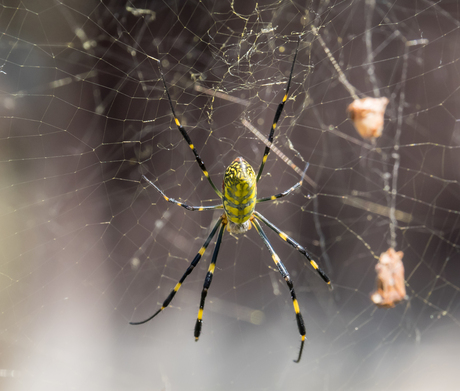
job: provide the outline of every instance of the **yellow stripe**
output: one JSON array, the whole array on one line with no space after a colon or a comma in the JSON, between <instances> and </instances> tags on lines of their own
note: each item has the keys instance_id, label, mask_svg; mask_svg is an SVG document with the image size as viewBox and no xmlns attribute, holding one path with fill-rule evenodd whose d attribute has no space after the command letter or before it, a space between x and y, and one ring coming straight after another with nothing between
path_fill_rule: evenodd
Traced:
<instances>
[{"instance_id":1,"label":"yellow stripe","mask_svg":"<svg viewBox=\"0 0 460 391\"><path fill-rule=\"evenodd\" d=\"M276 264L278 264L280 260L279 261L279 257L275 254L274 255L273 253L272 258Z\"/></svg>"},{"instance_id":2,"label":"yellow stripe","mask_svg":"<svg viewBox=\"0 0 460 391\"><path fill-rule=\"evenodd\" d=\"M203 309L200 308L198 314L198 318L197 316L198 320L200 320L202 319L203 312Z\"/></svg>"},{"instance_id":3,"label":"yellow stripe","mask_svg":"<svg viewBox=\"0 0 460 391\"><path fill-rule=\"evenodd\" d=\"M209 177L209 175L207 171L203 170L204 175L207 177Z\"/></svg>"},{"instance_id":4,"label":"yellow stripe","mask_svg":"<svg viewBox=\"0 0 460 391\"><path fill-rule=\"evenodd\" d=\"M226 211L237 218L238 219L239 210L236 208L231 207L227 205L226 206Z\"/></svg>"},{"instance_id":5,"label":"yellow stripe","mask_svg":"<svg viewBox=\"0 0 460 391\"><path fill-rule=\"evenodd\" d=\"M182 284L178 282L174 288L175 293L176 292L180 289L181 285Z\"/></svg>"},{"instance_id":6,"label":"yellow stripe","mask_svg":"<svg viewBox=\"0 0 460 391\"><path fill-rule=\"evenodd\" d=\"M254 209L254 205L250 204L250 205L243 209L243 214L246 215Z\"/></svg>"},{"instance_id":7,"label":"yellow stripe","mask_svg":"<svg viewBox=\"0 0 460 391\"><path fill-rule=\"evenodd\" d=\"M202 255L203 255L206 249L204 246L200 248L202 249L199 250L199 254Z\"/></svg>"},{"instance_id":8,"label":"yellow stripe","mask_svg":"<svg viewBox=\"0 0 460 391\"><path fill-rule=\"evenodd\" d=\"M288 95L286 93L283 98L283 102L285 102L287 99Z\"/></svg>"},{"instance_id":9,"label":"yellow stripe","mask_svg":"<svg viewBox=\"0 0 460 391\"><path fill-rule=\"evenodd\" d=\"M189 147L193 150L194 149L194 145L193 144L189 144Z\"/></svg>"},{"instance_id":10,"label":"yellow stripe","mask_svg":"<svg viewBox=\"0 0 460 391\"><path fill-rule=\"evenodd\" d=\"M275 129L277 125L276 121L274 124L273 122L272 128Z\"/></svg>"},{"instance_id":11,"label":"yellow stripe","mask_svg":"<svg viewBox=\"0 0 460 391\"><path fill-rule=\"evenodd\" d=\"M318 269L318 266L316 262L312 260L310 262L312 266L314 269Z\"/></svg>"},{"instance_id":12,"label":"yellow stripe","mask_svg":"<svg viewBox=\"0 0 460 391\"><path fill-rule=\"evenodd\" d=\"M263 159L263 163L265 164L267 160L268 156L269 155L264 155Z\"/></svg>"},{"instance_id":13,"label":"yellow stripe","mask_svg":"<svg viewBox=\"0 0 460 391\"><path fill-rule=\"evenodd\" d=\"M168 201L169 201L169 198L166 196L164 196L165 200Z\"/></svg>"},{"instance_id":14,"label":"yellow stripe","mask_svg":"<svg viewBox=\"0 0 460 391\"><path fill-rule=\"evenodd\" d=\"M208 270L209 272L214 273L215 268L215 264L213 263L211 263Z\"/></svg>"},{"instance_id":15,"label":"yellow stripe","mask_svg":"<svg viewBox=\"0 0 460 391\"><path fill-rule=\"evenodd\" d=\"M174 118L175 120L176 125L179 126L180 126L180 123L178 119L176 118Z\"/></svg>"},{"instance_id":16,"label":"yellow stripe","mask_svg":"<svg viewBox=\"0 0 460 391\"><path fill-rule=\"evenodd\" d=\"M255 198L256 189L255 185L253 188L252 186L252 190L251 193L247 195L246 199L251 200L253 198Z\"/></svg>"},{"instance_id":17,"label":"yellow stripe","mask_svg":"<svg viewBox=\"0 0 460 391\"><path fill-rule=\"evenodd\" d=\"M300 311L297 299L294 299L293 302L295 312L297 315Z\"/></svg>"},{"instance_id":18,"label":"yellow stripe","mask_svg":"<svg viewBox=\"0 0 460 391\"><path fill-rule=\"evenodd\" d=\"M238 200L230 196L230 194L227 189L226 187L226 191L225 193L227 200L228 200L233 203L233 204L238 205L240 204Z\"/></svg>"},{"instance_id":19,"label":"yellow stripe","mask_svg":"<svg viewBox=\"0 0 460 391\"><path fill-rule=\"evenodd\" d=\"M226 191L226 195L227 193L228 197L226 197L227 201L235 205L236 206L238 206L242 204L241 200L238 198L236 198L232 197L230 192ZM227 191L227 188L226 189Z\"/></svg>"},{"instance_id":20,"label":"yellow stripe","mask_svg":"<svg viewBox=\"0 0 460 391\"><path fill-rule=\"evenodd\" d=\"M302 342L305 341L305 335L302 335L301 338Z\"/></svg>"},{"instance_id":21,"label":"yellow stripe","mask_svg":"<svg viewBox=\"0 0 460 391\"><path fill-rule=\"evenodd\" d=\"M279 235L284 241L287 241L287 237L286 234L285 234L282 232L280 232Z\"/></svg>"}]
</instances>

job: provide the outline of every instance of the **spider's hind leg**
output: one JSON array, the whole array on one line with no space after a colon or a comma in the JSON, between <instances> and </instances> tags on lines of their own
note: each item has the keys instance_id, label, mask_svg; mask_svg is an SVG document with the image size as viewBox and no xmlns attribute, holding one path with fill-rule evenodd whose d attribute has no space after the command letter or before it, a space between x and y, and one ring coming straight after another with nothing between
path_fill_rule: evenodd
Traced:
<instances>
[{"instance_id":1,"label":"spider's hind leg","mask_svg":"<svg viewBox=\"0 0 460 391\"><path fill-rule=\"evenodd\" d=\"M300 361L302 354L306 337L306 329L296 296L293 284L288 271L278 256L273 249L267 237L262 228L257 220L253 219L252 222L258 233L264 242L270 253L282 277L285 281L289 289L294 308L294 312L295 311L298 329L301 336L301 345L299 350L299 354L297 360L293 360L297 363Z\"/></svg>"},{"instance_id":2,"label":"spider's hind leg","mask_svg":"<svg viewBox=\"0 0 460 391\"><path fill-rule=\"evenodd\" d=\"M327 275L312 258L311 258L306 249L282 231L261 214L255 210L254 215L258 220L263 222L271 229L278 234L280 238L284 241L289 244L298 251L304 256L305 256L311 265L316 271L321 278L331 287L332 287L330 278Z\"/></svg>"},{"instance_id":3,"label":"spider's hind leg","mask_svg":"<svg viewBox=\"0 0 460 391\"><path fill-rule=\"evenodd\" d=\"M205 242L189 266L186 271L165 300L162 305L160 309L156 311L153 315L146 319L142 321L136 322L130 322L131 325L140 325L146 323L152 319L167 307L173 299L175 295L178 291L188 275L190 274L197 265L208 246L210 242L215 235L219 226L223 225L222 221L224 215L219 218L219 219L214 226L211 232L207 238Z\"/></svg>"},{"instance_id":4,"label":"spider's hind leg","mask_svg":"<svg viewBox=\"0 0 460 391\"><path fill-rule=\"evenodd\" d=\"M201 295L200 305L194 332L195 339L197 342L201 333L202 325L202 319L205 302L208 290L210 287L215 269L216 262L225 227L226 226L225 219L223 219L214 250L212 260L208 269L203 288Z\"/></svg>"}]
</instances>

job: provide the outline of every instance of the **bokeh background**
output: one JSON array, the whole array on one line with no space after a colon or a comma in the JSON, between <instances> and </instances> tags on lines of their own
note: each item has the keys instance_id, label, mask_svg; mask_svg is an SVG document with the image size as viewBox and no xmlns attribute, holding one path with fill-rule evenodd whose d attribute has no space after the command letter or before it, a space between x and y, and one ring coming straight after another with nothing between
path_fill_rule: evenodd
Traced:
<instances>
[{"instance_id":1,"label":"bokeh background","mask_svg":"<svg viewBox=\"0 0 460 391\"><path fill-rule=\"evenodd\" d=\"M107 1L4 1L0 6L0 389L5 390L359 390L458 389L457 368L460 330L459 197L460 132L459 5L457 1L213 1ZM302 169L309 162L308 175L316 185L305 183L298 192L278 202L257 205L258 210L307 249L332 279L334 290L329 290L303 257L266 228L270 241L292 275L307 330L307 341L301 363L294 364L300 342L289 292L255 230L239 236L225 234L205 310L202 338L195 344L193 332L202 286L214 244L180 289L171 306L150 323L134 327L128 322L144 319L158 309L201 246L221 212L190 212L167 202L140 177L144 174L170 196L193 205L211 205L219 202L175 126L160 77L159 59L178 115L200 153L215 183L219 186L226 166L240 155L258 169L265 145L240 123L244 117L266 135L284 93L299 35L301 39L288 102L276 132L275 145ZM375 288L375 266L381 253L392 247L403 252L408 299L391 309L377 309L368 296ZM362 140L345 112L353 98L343 82L345 77L359 96L388 97L383 135L377 140ZM297 174L272 152L258 187L260 197L286 190L300 179Z\"/></svg>"}]
</instances>

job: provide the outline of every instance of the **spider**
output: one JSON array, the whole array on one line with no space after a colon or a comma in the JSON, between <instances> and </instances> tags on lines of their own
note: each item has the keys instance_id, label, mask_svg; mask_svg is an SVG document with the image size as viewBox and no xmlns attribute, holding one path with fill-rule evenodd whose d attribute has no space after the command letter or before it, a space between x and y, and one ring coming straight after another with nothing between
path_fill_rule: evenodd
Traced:
<instances>
[{"instance_id":1,"label":"spider","mask_svg":"<svg viewBox=\"0 0 460 391\"><path fill-rule=\"evenodd\" d=\"M163 303L160 309L147 319L137 322L130 322L131 325L138 325L146 323L155 317L169 305L187 277L197 265L218 230L218 235L211 262L206 275L202 291L199 309L194 331L195 341L199 340L203 322L203 311L208 290L211 284L216 265L217 258L225 227L231 234L241 234L246 232L254 226L271 255L282 277L285 281L289 289L296 317L298 330L301 336L301 343L298 356L294 362L299 362L301 358L305 340L306 330L295 293L294 286L288 271L274 250L262 228L260 222L278 234L281 239L292 246L303 255L326 283L330 285L330 279L310 256L306 249L278 228L255 209L257 203L275 200L289 195L301 186L308 166L305 169L300 181L286 191L269 197L257 198L257 184L262 174L270 149L266 147L257 175L249 163L243 157L237 157L226 169L223 180L222 191L217 188L210 177L205 165L186 131L181 124L176 114L163 73L159 64L160 73L173 117L178 129L194 154L196 160L204 175L222 202L218 205L206 206L190 206L169 197L144 175L141 175L147 183L158 191L167 201L191 211L200 211L220 209L224 209L224 213L219 218L212 228L211 232L187 269ZM300 42L299 37L286 88L285 94L276 111L268 139L272 143L277 124L287 99Z\"/></svg>"}]
</instances>

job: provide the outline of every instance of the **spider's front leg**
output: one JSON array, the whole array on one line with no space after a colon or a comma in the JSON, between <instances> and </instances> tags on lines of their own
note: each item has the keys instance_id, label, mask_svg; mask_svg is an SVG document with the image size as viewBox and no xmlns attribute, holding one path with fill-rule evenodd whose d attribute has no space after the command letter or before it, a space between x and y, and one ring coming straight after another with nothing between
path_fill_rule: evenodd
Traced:
<instances>
[{"instance_id":1,"label":"spider's front leg","mask_svg":"<svg viewBox=\"0 0 460 391\"><path fill-rule=\"evenodd\" d=\"M175 112L171 97L167 86L165 78L162 71L160 67L160 72L162 80L174 119L176 126L194 154L196 160L200 168L210 184L218 196L222 199L222 194L217 188L210 177L205 165L188 134L184 128L181 124ZM158 60L158 65L160 66L160 62Z\"/></svg>"}]
</instances>

